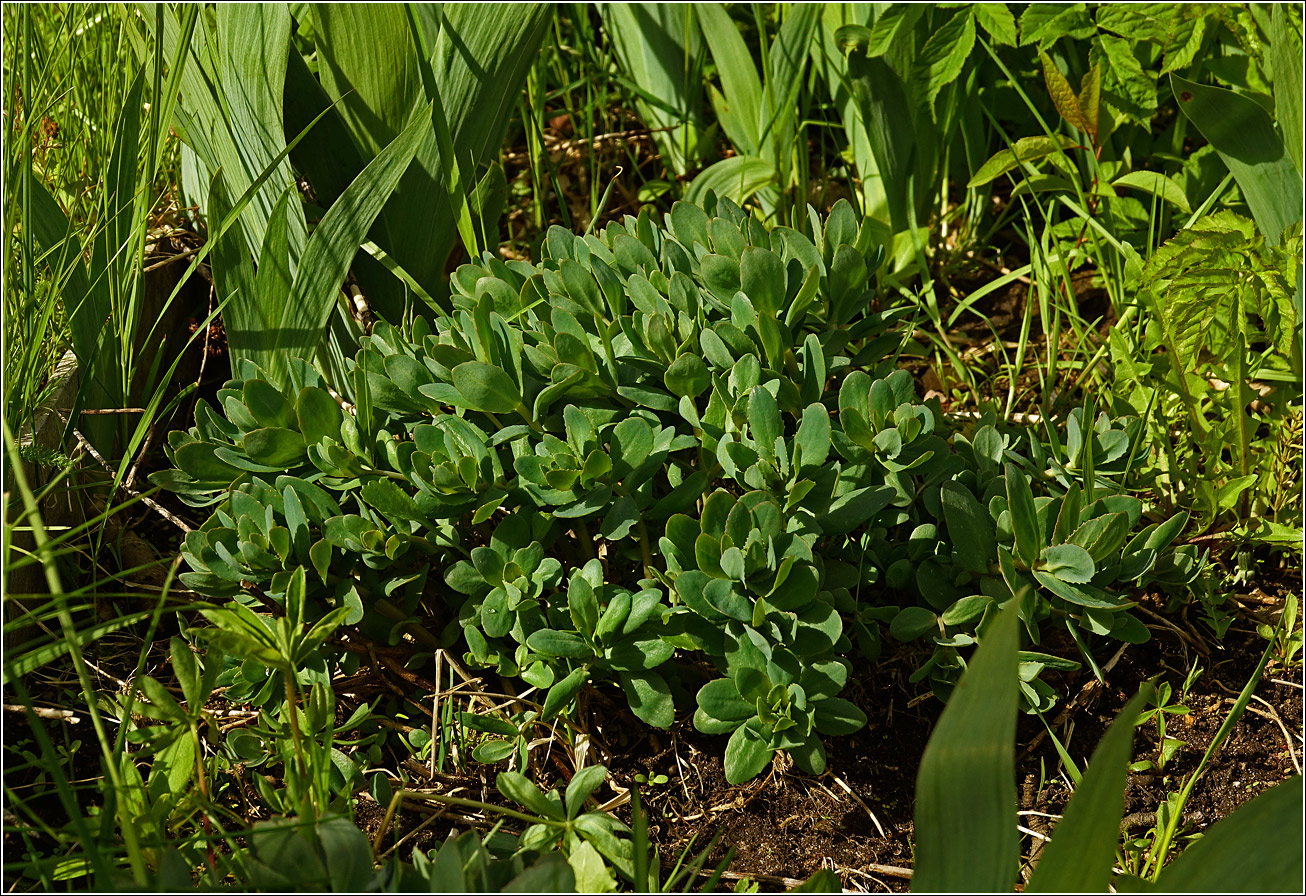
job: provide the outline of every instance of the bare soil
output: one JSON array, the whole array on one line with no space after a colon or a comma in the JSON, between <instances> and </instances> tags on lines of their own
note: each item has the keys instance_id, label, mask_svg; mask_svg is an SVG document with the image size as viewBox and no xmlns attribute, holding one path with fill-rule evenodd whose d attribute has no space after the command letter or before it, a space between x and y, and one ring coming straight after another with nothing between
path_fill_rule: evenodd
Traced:
<instances>
[{"instance_id":1,"label":"bare soil","mask_svg":"<svg viewBox=\"0 0 1306 896\"><path fill-rule=\"evenodd\" d=\"M803 775L782 757L760 778L737 787L726 782L722 762L726 738L701 735L686 718L667 731L652 730L598 694L591 700L591 747L612 773L599 798L609 800L644 777L639 787L649 820L649 835L669 870L675 859L710 847L708 870L734 849L726 880L753 880L764 890L787 889L823 868L836 869L846 889L871 892L907 890L912 862L914 788L919 762L941 705L923 685L908 685L909 657L902 655L862 669L844 693L866 711L871 723L855 735L826 741L830 766L822 777ZM1154 825L1156 808L1193 773L1240 690L1251 677L1266 643L1255 632L1256 621L1276 619L1284 595L1300 590L1300 574L1291 571L1272 584L1235 598L1246 607L1221 642L1194 626L1181 636L1163 625L1154 626L1152 641L1124 649L1102 687L1086 672L1062 681L1068 696L1054 724L1057 735L1082 770L1102 734L1143 681L1167 680L1189 713L1167 715L1167 734L1184 744L1159 771L1156 722L1144 722L1134 736L1134 759L1155 767L1129 775L1122 828L1138 838ZM1248 709L1196 784L1183 817L1182 838L1197 834L1261 792L1297 772L1303 724L1301 666L1286 670L1272 659ZM1018 723L1016 780L1023 826L1049 837L1072 791L1054 747L1037 717L1022 717ZM484 819L453 815L431 822L432 808L399 811L386 838L389 843L424 825L400 850L435 847L451 830L484 825ZM467 774L420 782L431 790L499 802L491 784L497 768L472 765ZM566 787L567 763L545 760L531 774L542 787ZM358 823L370 834L376 834L384 809L366 801L359 803ZM1202 669L1183 698L1179 692L1194 662ZM1027 859L1039 840L1027 833L1023 847ZM630 823L628 802L614 811ZM405 767L421 780L421 770L410 763Z\"/></svg>"}]
</instances>

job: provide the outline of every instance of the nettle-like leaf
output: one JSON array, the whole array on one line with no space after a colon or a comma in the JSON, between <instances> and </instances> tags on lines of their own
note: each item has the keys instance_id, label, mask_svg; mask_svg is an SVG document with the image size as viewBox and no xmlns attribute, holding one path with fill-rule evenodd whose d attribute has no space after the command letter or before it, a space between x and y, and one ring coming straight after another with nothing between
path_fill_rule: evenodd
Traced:
<instances>
[{"instance_id":1,"label":"nettle-like leaf","mask_svg":"<svg viewBox=\"0 0 1306 896\"><path fill-rule=\"evenodd\" d=\"M1145 266L1143 291L1154 308L1165 336L1166 346L1184 372L1195 370L1203 349L1209 351L1226 366L1238 345L1249 346L1260 333L1285 356L1290 355L1296 327L1296 312L1293 301L1297 252L1291 251L1292 239L1285 241L1280 248L1270 248L1253 222L1226 210L1207 216L1181 232L1156 251Z\"/></svg>"}]
</instances>

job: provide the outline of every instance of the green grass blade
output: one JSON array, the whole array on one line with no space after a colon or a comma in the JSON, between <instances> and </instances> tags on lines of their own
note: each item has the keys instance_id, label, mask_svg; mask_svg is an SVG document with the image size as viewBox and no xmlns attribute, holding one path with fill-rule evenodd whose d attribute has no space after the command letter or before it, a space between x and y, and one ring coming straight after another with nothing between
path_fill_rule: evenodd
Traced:
<instances>
[{"instance_id":1,"label":"green grass blade","mask_svg":"<svg viewBox=\"0 0 1306 896\"><path fill-rule=\"evenodd\" d=\"M1009 891L1016 876L1019 846L1014 775L1014 743L1018 694L1016 662L1020 600L1012 600L987 632L937 724L923 756L917 780L915 820L916 854L912 890L955 892Z\"/></svg>"},{"instance_id":2,"label":"green grass blade","mask_svg":"<svg viewBox=\"0 0 1306 896\"><path fill-rule=\"evenodd\" d=\"M605 27L612 39L617 59L631 81L659 100L656 104L640 98L635 103L640 119L657 132L654 137L669 171L677 175L685 174L693 165L699 154L697 145L702 129L702 76L698 64L700 35L697 21L689 5L610 3L601 8Z\"/></svg>"},{"instance_id":3,"label":"green grass blade","mask_svg":"<svg viewBox=\"0 0 1306 896\"><path fill-rule=\"evenodd\" d=\"M717 105L716 110L723 129L738 153L742 155L758 155L761 148L760 122L762 99L762 87L753 58L738 28L721 4L699 3L694 7L702 33L709 47L721 81L723 103Z\"/></svg>"},{"instance_id":4,"label":"green grass blade","mask_svg":"<svg viewBox=\"0 0 1306 896\"><path fill-rule=\"evenodd\" d=\"M1159 888L1168 892L1295 892L1300 889L1304 870L1301 846L1303 835L1303 780L1301 776L1293 777L1255 798L1212 826L1165 869L1158 879Z\"/></svg>"},{"instance_id":5,"label":"green grass blade","mask_svg":"<svg viewBox=\"0 0 1306 896\"><path fill-rule=\"evenodd\" d=\"M1113 859L1118 842L1128 764L1132 753L1133 736L1145 695L1140 693L1123 709L1099 744L1050 842L1046 845L1027 887L1027 892L1105 892L1110 884Z\"/></svg>"},{"instance_id":6,"label":"green grass blade","mask_svg":"<svg viewBox=\"0 0 1306 896\"><path fill-rule=\"evenodd\" d=\"M1165 828L1159 831L1152 852L1155 870L1153 880L1159 874L1177 831L1182 812L1197 782L1216 753L1224 743L1243 714L1275 648L1275 644L1272 639L1267 645L1257 665L1217 731L1213 737L1197 767L1188 778L1181 789L1178 803Z\"/></svg>"},{"instance_id":7,"label":"green grass blade","mask_svg":"<svg viewBox=\"0 0 1306 896\"><path fill-rule=\"evenodd\" d=\"M1181 109L1218 153L1234 176L1261 231L1271 245L1277 245L1284 229L1302 218L1303 187L1301 175L1288 155L1268 113L1255 102L1230 90L1198 84L1170 74L1172 89Z\"/></svg>"}]
</instances>

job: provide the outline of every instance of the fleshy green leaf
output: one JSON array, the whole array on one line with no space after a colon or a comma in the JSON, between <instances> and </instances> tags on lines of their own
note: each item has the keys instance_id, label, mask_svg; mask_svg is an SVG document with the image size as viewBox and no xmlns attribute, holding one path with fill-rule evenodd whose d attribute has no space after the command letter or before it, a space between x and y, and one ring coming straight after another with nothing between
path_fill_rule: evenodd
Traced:
<instances>
[{"instance_id":1,"label":"fleshy green leaf","mask_svg":"<svg viewBox=\"0 0 1306 896\"><path fill-rule=\"evenodd\" d=\"M452 372L453 384L471 409L496 414L513 412L522 401L522 396L516 385L504 371L496 366L478 361L467 361L454 368Z\"/></svg>"}]
</instances>

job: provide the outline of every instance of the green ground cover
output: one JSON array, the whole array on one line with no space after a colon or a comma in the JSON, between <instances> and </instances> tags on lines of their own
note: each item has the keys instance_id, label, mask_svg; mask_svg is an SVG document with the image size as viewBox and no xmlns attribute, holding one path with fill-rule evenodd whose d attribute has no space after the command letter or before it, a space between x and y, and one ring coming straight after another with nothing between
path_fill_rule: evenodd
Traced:
<instances>
[{"instance_id":1,"label":"green ground cover","mask_svg":"<svg viewBox=\"0 0 1306 896\"><path fill-rule=\"evenodd\" d=\"M1267 703L1263 682L1290 689L1301 672L1302 219L1301 14L1300 6L799 4L81 6L7 7L4 14L5 880L10 888L572 890L865 886L875 871L923 889L1294 889L1301 876L1300 689ZM919 763L910 853L897 863L732 867L722 845L666 836L672 816L713 817L706 791L667 814L653 745L687 742L740 804L776 802L784 781L837 782L881 830L844 747L895 718L886 687L943 712ZM1297 775L1194 824L1192 802L1247 712L1277 720ZM1017 811L1015 741L1055 748L1035 790L1060 777L1073 793L1050 840ZM1088 758L1070 739L1086 696L1135 655L1146 682ZM1158 777L1146 836L1122 826L1127 774ZM1233 700L1194 710L1213 652L1234 658ZM1134 752L1133 729L1155 732L1155 752ZM59 360L76 361L74 388L60 392ZM1212 721L1201 745L1181 722Z\"/></svg>"}]
</instances>

